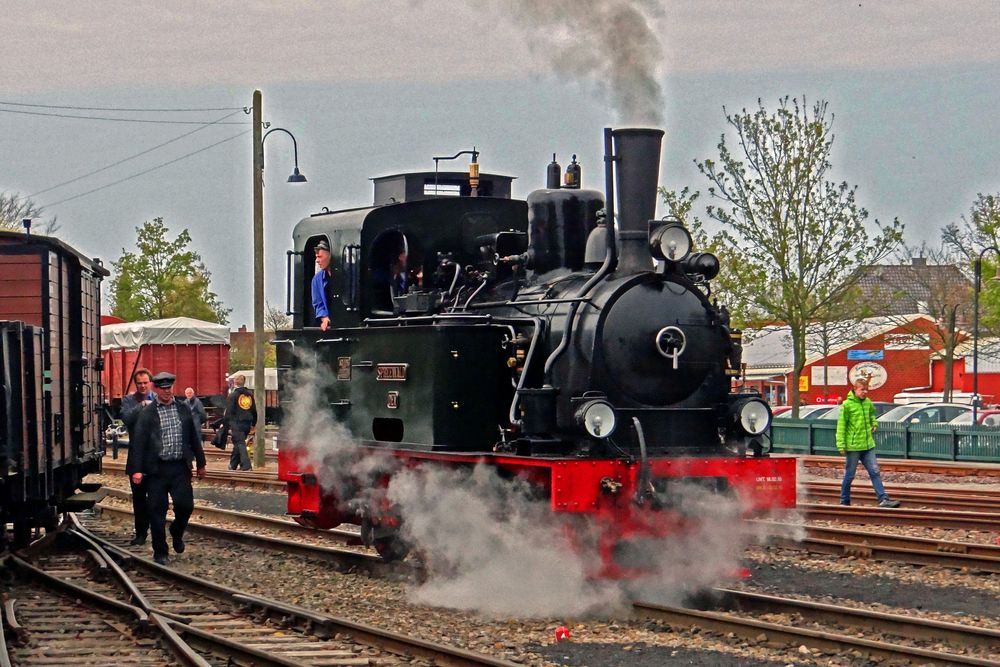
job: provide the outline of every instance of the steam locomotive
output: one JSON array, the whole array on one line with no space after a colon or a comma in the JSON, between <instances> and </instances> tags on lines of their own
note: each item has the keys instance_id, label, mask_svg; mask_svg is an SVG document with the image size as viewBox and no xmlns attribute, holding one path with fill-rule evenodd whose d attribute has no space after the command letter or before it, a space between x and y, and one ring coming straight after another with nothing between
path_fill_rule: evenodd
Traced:
<instances>
[{"instance_id":1,"label":"steam locomotive","mask_svg":"<svg viewBox=\"0 0 1000 667\"><path fill-rule=\"evenodd\" d=\"M303 395L295 390L305 376L321 396L305 412L328 417L348 434L350 461L315 442L315 421L283 425L279 442L279 477L287 483L288 511L300 524L327 529L344 522L361 524L363 540L389 559L406 554L402 515L383 492L397 470L413 466L494 467L498 475L521 480L556 513L586 517L599 528L604 573L613 576L629 569L628 542L673 527L672 512L688 484L737 498L747 512L795 506L795 461L766 453L771 410L759 396L731 392L741 368L741 336L731 326L726 308L711 302L710 280L719 273L717 257L694 250L690 232L677 220L654 220L663 131L654 129L606 129L605 134L605 193L582 188L576 156L564 174L554 158L544 187L521 201L510 198L512 177L479 173L478 154L473 150L469 172L417 172L374 178L374 205L311 215L295 225L288 263L290 329L276 336L280 398L287 423ZM330 327L318 329L310 294L317 244L323 240L332 251L328 293ZM365 474L340 474L367 456L391 459L396 466L368 466Z\"/></svg>"},{"instance_id":2,"label":"steam locomotive","mask_svg":"<svg viewBox=\"0 0 1000 667\"><path fill-rule=\"evenodd\" d=\"M61 512L85 509L97 501L99 485L82 482L86 474L100 471L103 452L100 329L100 283L108 273L98 260L89 258L55 238L0 231L0 371L3 393L0 410L0 541L17 546L25 546L36 528L54 528ZM6 525L13 526L12 536L7 534Z\"/></svg>"}]
</instances>

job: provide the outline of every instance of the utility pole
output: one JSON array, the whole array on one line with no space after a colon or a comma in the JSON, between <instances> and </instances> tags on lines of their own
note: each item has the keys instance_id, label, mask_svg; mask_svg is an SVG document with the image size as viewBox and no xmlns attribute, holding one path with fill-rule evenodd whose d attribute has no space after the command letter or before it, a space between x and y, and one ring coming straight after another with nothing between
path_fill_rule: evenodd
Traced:
<instances>
[{"instance_id":1,"label":"utility pole","mask_svg":"<svg viewBox=\"0 0 1000 667\"><path fill-rule=\"evenodd\" d=\"M253 96L252 122L253 126L253 168L252 172L253 186L253 223L254 327L254 395L257 413L257 434L254 440L254 467L259 469L265 466L265 407L266 401L264 363L265 334L264 327L264 233L263 210L263 180L264 160L262 130L262 95L260 90L255 90Z\"/></svg>"}]
</instances>

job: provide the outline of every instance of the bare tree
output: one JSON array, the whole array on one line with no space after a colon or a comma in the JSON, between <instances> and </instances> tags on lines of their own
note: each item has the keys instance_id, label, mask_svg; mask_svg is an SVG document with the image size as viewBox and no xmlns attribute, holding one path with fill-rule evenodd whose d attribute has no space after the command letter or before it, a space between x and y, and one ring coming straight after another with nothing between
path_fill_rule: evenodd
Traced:
<instances>
[{"instance_id":1,"label":"bare tree","mask_svg":"<svg viewBox=\"0 0 1000 667\"><path fill-rule=\"evenodd\" d=\"M52 235L57 232L60 226L57 221L57 215L47 219L43 218L44 208L32 200L17 193L0 193L0 229L10 231L20 231L24 229L22 222L25 219L32 219L33 223L32 228L34 232L46 235Z\"/></svg>"},{"instance_id":2,"label":"bare tree","mask_svg":"<svg viewBox=\"0 0 1000 667\"><path fill-rule=\"evenodd\" d=\"M286 329L291 326L291 318L282 310L274 306L270 302L266 302L265 315L264 321L265 329L270 332L275 332L279 330Z\"/></svg>"}]
</instances>

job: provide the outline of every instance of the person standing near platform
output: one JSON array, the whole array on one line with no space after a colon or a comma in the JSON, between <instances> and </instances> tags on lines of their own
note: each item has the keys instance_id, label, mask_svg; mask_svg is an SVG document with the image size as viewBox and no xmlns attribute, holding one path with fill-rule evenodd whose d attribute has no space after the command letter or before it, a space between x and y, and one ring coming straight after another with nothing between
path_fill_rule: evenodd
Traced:
<instances>
[{"instance_id":1,"label":"person standing near platform","mask_svg":"<svg viewBox=\"0 0 1000 667\"><path fill-rule=\"evenodd\" d=\"M246 439L248 434L254 431L257 420L257 411L253 392L245 387L246 377L240 373L233 377L235 387L229 397L224 419L224 428L228 428L233 445L229 469L236 470L238 465L241 470L248 471L252 469L246 445Z\"/></svg>"},{"instance_id":2,"label":"person standing near platform","mask_svg":"<svg viewBox=\"0 0 1000 667\"><path fill-rule=\"evenodd\" d=\"M900 502L889 498L881 479L880 472L875 454L875 444L873 435L877 427L877 423L873 403L868 397L869 381L860 377L853 384L853 388L848 394L841 406L836 431L836 446L841 455L845 455L845 471L842 483L840 504L847 506L851 505L850 494L858 463L862 463L869 475L877 497L879 508L895 508L900 506Z\"/></svg>"},{"instance_id":3,"label":"person standing near platform","mask_svg":"<svg viewBox=\"0 0 1000 667\"><path fill-rule=\"evenodd\" d=\"M149 530L149 514L147 498L147 489L144 483L134 483L131 479L133 473L137 471L137 458L133 456L133 447L136 422L142 409L154 401L154 395L151 389L151 372L145 368L139 368L132 373L136 391L123 397L121 405L121 415L129 436L129 448L126 463L126 474L129 478L135 529L135 535L129 544L135 546L144 544Z\"/></svg>"},{"instance_id":4,"label":"person standing near platform","mask_svg":"<svg viewBox=\"0 0 1000 667\"><path fill-rule=\"evenodd\" d=\"M191 412L195 423L196 431L200 438L202 429L207 421L207 413L201 400L196 396L193 387L187 387L184 392L185 394L185 402Z\"/></svg>"},{"instance_id":5,"label":"person standing near platform","mask_svg":"<svg viewBox=\"0 0 1000 667\"><path fill-rule=\"evenodd\" d=\"M150 522L154 560L161 565L167 565L166 518L169 501L173 502L174 518L170 530L175 553L183 553L185 549L183 535L194 508L191 464L196 459L198 478L204 478L206 463L200 435L195 433L194 421L186 404L173 396L174 374L162 372L155 375L152 379L156 401L140 411L135 430L135 442L130 444L130 457L136 457L136 470L131 477L135 484L145 483L148 491Z\"/></svg>"}]
</instances>

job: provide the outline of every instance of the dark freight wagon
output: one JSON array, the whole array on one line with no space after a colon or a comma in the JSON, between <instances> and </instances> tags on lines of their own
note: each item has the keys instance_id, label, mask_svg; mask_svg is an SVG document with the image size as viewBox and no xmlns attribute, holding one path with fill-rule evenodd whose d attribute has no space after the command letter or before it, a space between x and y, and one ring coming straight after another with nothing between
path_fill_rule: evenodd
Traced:
<instances>
[{"instance_id":1,"label":"dark freight wagon","mask_svg":"<svg viewBox=\"0 0 1000 667\"><path fill-rule=\"evenodd\" d=\"M32 527L54 525L59 510L65 508L86 474L99 471L103 445L101 429L100 282L108 273L99 261L85 256L55 238L0 231L0 360L4 397L0 405L0 476L0 520L14 523L15 539L24 543Z\"/></svg>"}]
</instances>

